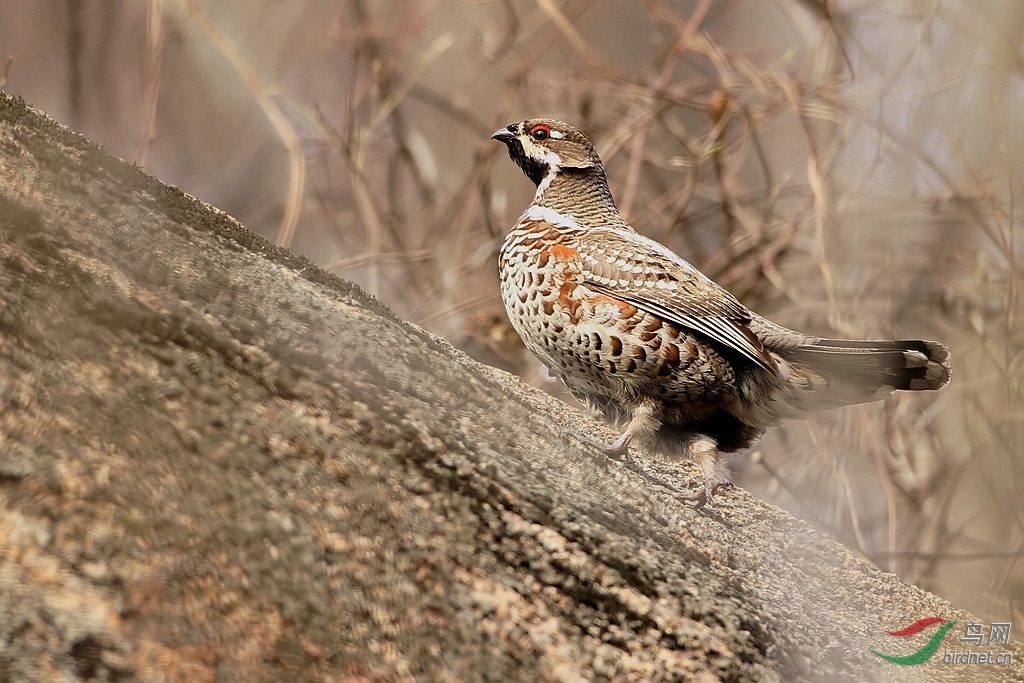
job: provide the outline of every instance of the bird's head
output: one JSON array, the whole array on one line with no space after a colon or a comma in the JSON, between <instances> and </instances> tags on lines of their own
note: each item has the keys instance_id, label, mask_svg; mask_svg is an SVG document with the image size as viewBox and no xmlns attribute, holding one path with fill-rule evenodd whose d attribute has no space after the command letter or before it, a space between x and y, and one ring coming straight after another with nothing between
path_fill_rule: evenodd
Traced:
<instances>
[{"instance_id":1,"label":"bird's head","mask_svg":"<svg viewBox=\"0 0 1024 683\"><path fill-rule=\"evenodd\" d=\"M507 145L510 157L542 191L554 177L565 169L576 169L601 168L601 161L593 145L587 136L575 127L558 120L537 118L511 124L495 132L491 137Z\"/></svg>"}]
</instances>

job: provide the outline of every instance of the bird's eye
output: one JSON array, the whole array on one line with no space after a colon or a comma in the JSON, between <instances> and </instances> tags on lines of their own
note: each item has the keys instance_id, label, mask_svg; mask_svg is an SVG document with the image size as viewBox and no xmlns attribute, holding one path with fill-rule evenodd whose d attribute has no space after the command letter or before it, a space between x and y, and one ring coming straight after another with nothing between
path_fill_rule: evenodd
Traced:
<instances>
[{"instance_id":1,"label":"bird's eye","mask_svg":"<svg viewBox=\"0 0 1024 683\"><path fill-rule=\"evenodd\" d=\"M530 134L533 139L538 141L542 141L546 139L550 136L551 131L549 126L543 124L539 124L530 129Z\"/></svg>"}]
</instances>

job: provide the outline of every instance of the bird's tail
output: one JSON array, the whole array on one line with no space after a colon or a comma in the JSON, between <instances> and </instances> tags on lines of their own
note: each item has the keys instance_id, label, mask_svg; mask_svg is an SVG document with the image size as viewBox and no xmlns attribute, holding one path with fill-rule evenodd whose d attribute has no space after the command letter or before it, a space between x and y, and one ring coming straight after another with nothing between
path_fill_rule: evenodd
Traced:
<instances>
[{"instance_id":1,"label":"bird's tail","mask_svg":"<svg viewBox=\"0 0 1024 683\"><path fill-rule=\"evenodd\" d=\"M787 350L782 354L787 361L806 368L824 378L828 388L819 394L826 399L826 407L871 401L895 390L921 391L939 389L950 381L949 351L942 343L922 340L870 341L822 339Z\"/></svg>"}]
</instances>

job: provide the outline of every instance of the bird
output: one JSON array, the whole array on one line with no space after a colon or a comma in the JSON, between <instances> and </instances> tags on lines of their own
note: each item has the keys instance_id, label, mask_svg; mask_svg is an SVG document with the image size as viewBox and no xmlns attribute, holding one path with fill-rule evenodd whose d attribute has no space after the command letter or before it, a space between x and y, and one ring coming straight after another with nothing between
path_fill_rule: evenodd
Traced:
<instances>
[{"instance_id":1,"label":"bird","mask_svg":"<svg viewBox=\"0 0 1024 683\"><path fill-rule=\"evenodd\" d=\"M574 396L622 428L619 436L611 445L584 438L584 442L606 454L635 465L630 449L633 444L646 448L669 441L700 464L705 486L693 493L675 492L694 507L705 507L731 479L720 455L750 450L768 428L818 411L882 399L896 391L938 390L950 382L949 350L939 342L923 340L882 341L831 339L803 334L775 323L750 310L733 295L664 245L637 232L617 211L602 162L589 136L567 122L535 117L502 127L491 138L506 145L510 158L536 186L535 197L503 241L499 254L500 291L509 321L525 345Z\"/></svg>"}]
</instances>

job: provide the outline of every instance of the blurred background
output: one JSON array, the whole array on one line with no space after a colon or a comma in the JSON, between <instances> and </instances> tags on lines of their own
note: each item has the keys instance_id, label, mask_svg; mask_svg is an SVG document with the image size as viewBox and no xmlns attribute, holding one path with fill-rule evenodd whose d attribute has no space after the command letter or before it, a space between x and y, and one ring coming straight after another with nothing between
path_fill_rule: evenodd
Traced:
<instances>
[{"instance_id":1,"label":"blurred background","mask_svg":"<svg viewBox=\"0 0 1024 683\"><path fill-rule=\"evenodd\" d=\"M788 326L826 336L939 338L953 349L954 381L945 390L836 411L770 432L753 455L733 462L736 483L802 517L875 563L992 621L1011 621L1020 640L1024 623L1024 329L1021 323L1022 227L1024 115L1024 4L1013 0L741 0L598 2L592 0L384 1L356 0L7 0L0 4L0 86L144 170L230 213L248 227L372 292L405 318L447 338L474 356L564 397L520 344L505 319L497 287L496 256L502 238L532 197L533 187L488 135L502 125L538 114L566 119L590 133L603 157L620 210L639 230L669 245L761 313Z\"/></svg>"}]
</instances>

